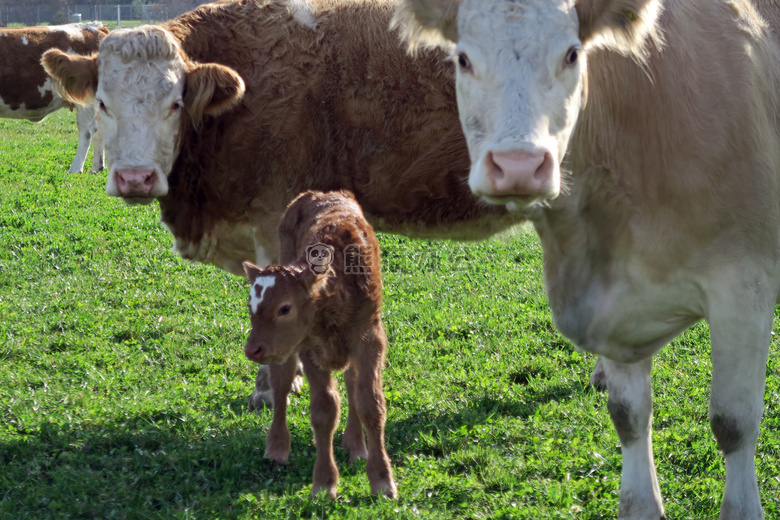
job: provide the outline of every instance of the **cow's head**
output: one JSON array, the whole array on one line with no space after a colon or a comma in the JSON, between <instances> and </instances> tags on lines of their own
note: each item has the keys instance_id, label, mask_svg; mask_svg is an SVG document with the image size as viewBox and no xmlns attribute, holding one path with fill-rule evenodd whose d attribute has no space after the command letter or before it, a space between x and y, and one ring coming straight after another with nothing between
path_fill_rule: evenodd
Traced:
<instances>
[{"instance_id":1,"label":"cow's head","mask_svg":"<svg viewBox=\"0 0 780 520\"><path fill-rule=\"evenodd\" d=\"M109 171L106 191L109 195L122 197L128 203L148 203L154 198L166 195L168 190L167 180L180 148L179 139L183 108L188 112L190 120L197 126L204 115L217 115L235 105L244 94L243 79L229 67L213 63L201 64L192 62L185 56L177 39L162 27L146 26L138 28L113 31L101 42L97 56L72 56L57 50L50 50L43 54L42 62L46 71L60 82L63 96L69 101L84 104L96 100L100 108L99 114Z\"/></svg>"},{"instance_id":2,"label":"cow's head","mask_svg":"<svg viewBox=\"0 0 780 520\"><path fill-rule=\"evenodd\" d=\"M586 60L588 52L601 46L607 46L640 59L649 34L653 33L660 8L658 0L403 0L394 22L402 27L411 46L428 45L449 46L456 64L457 98L460 115L472 162L469 184L473 192L491 203L511 203L520 208L557 197L561 190L561 164L586 95Z\"/></svg>"},{"instance_id":3,"label":"cow's head","mask_svg":"<svg viewBox=\"0 0 780 520\"><path fill-rule=\"evenodd\" d=\"M320 296L330 273L319 274L308 267L286 267L274 265L261 269L250 263L243 263L250 285L249 305L251 324L251 331L245 347L245 356L252 361L266 364L272 362L283 363L296 351L310 330Z\"/></svg>"}]
</instances>

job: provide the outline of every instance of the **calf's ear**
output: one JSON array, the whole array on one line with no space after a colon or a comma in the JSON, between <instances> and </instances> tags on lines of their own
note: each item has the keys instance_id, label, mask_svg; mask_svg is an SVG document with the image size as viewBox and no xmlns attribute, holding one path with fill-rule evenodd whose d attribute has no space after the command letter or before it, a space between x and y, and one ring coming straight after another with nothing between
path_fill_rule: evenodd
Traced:
<instances>
[{"instance_id":1,"label":"calf's ear","mask_svg":"<svg viewBox=\"0 0 780 520\"><path fill-rule=\"evenodd\" d=\"M586 47L609 47L623 52L640 54L648 37L658 37L657 20L662 9L660 0L576 0L575 6L579 22L579 38Z\"/></svg>"},{"instance_id":2,"label":"calf's ear","mask_svg":"<svg viewBox=\"0 0 780 520\"><path fill-rule=\"evenodd\" d=\"M251 284L261 273L261 269L253 264L249 262L243 262L243 268L246 275Z\"/></svg>"},{"instance_id":3,"label":"calf's ear","mask_svg":"<svg viewBox=\"0 0 780 520\"><path fill-rule=\"evenodd\" d=\"M444 46L447 42L452 43L458 41L457 15L461 0L402 0L398 6L391 24L391 28L398 28L403 39L408 43L410 50L414 50L420 47L429 47Z\"/></svg>"},{"instance_id":4,"label":"calf's ear","mask_svg":"<svg viewBox=\"0 0 780 520\"><path fill-rule=\"evenodd\" d=\"M40 60L46 72L54 79L54 88L66 101L83 105L94 102L98 81L97 56L69 55L58 49L50 49L45 52Z\"/></svg>"},{"instance_id":5,"label":"calf's ear","mask_svg":"<svg viewBox=\"0 0 780 520\"><path fill-rule=\"evenodd\" d=\"M243 97L245 90L245 83L239 74L231 68L217 64L211 63L209 64L197 64L188 69L186 73L186 89L184 97L184 104L193 122L197 126L202 119L203 115L219 115L236 105Z\"/></svg>"}]
</instances>

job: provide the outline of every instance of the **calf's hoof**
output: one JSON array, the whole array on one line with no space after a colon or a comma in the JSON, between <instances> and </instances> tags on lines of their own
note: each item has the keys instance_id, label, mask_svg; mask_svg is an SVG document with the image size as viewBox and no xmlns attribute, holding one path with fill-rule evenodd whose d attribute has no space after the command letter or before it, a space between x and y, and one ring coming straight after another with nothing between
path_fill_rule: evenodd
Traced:
<instances>
[{"instance_id":1,"label":"calf's hoof","mask_svg":"<svg viewBox=\"0 0 780 520\"><path fill-rule=\"evenodd\" d=\"M311 496L312 499L316 499L318 496L323 495L328 499L335 500L337 496L337 486L335 483L329 484L322 484L320 485L315 483L312 487Z\"/></svg>"},{"instance_id":2,"label":"calf's hoof","mask_svg":"<svg viewBox=\"0 0 780 520\"><path fill-rule=\"evenodd\" d=\"M385 481L375 483L371 485L371 490L373 495L379 496L383 496L390 499L397 499L397 488L393 480L390 479Z\"/></svg>"}]
</instances>

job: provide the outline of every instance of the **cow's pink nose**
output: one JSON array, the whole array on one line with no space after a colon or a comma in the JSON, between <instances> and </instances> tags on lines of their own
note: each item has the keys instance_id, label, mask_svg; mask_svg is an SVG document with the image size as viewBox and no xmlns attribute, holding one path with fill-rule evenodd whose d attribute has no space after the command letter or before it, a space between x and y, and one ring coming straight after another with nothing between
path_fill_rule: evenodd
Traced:
<instances>
[{"instance_id":1,"label":"cow's pink nose","mask_svg":"<svg viewBox=\"0 0 780 520\"><path fill-rule=\"evenodd\" d=\"M555 164L550 151L539 151L537 152L488 152L485 166L490 184L493 188L491 195L504 197L531 198L549 196L555 170Z\"/></svg>"},{"instance_id":2,"label":"cow's pink nose","mask_svg":"<svg viewBox=\"0 0 780 520\"><path fill-rule=\"evenodd\" d=\"M120 195L124 197L136 197L140 196L147 197L151 196L154 187L157 181L157 175L152 169L119 169L115 171L115 179L117 188Z\"/></svg>"}]
</instances>

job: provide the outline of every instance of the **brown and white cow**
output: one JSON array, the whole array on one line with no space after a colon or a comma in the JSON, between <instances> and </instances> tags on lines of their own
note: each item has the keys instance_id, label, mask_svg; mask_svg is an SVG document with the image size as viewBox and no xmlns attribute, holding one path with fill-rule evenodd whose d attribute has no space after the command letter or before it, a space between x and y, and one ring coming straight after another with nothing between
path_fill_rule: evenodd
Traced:
<instances>
[{"instance_id":1,"label":"brown and white cow","mask_svg":"<svg viewBox=\"0 0 780 520\"><path fill-rule=\"evenodd\" d=\"M115 30L101 44L97 57L74 57L58 51L47 52L42 60L48 72L62 82L71 102L98 102L109 169L107 193L132 203L159 200L163 223L173 232L177 252L186 259L213 264L240 275L244 260L264 266L279 259L277 227L287 204L302 191L344 189L352 191L376 230L426 238L477 239L488 237L522 220L521 216L481 202L467 188L469 158L457 113L451 65L438 50L410 57L396 34L387 31L395 5L393 0L354 1L348 0L244 0L204 5L160 26ZM265 396L260 376L252 404Z\"/></svg>"},{"instance_id":2,"label":"brown and white cow","mask_svg":"<svg viewBox=\"0 0 780 520\"><path fill-rule=\"evenodd\" d=\"M385 448L384 430L386 411L381 375L385 360L387 341L381 317L382 284L379 246L373 230L351 193L345 191L325 193L309 191L296 198L289 206L280 224L281 264L261 269L249 263L243 264L251 285L249 302L251 321L251 331L245 347L246 358L259 363L281 363L298 353L310 386L311 418L317 451L311 496L323 492L335 499L339 474L333 454L333 436L338 423L340 399L332 371L344 371L349 405L343 445L350 454L350 462L364 457L372 493L395 497L397 492L390 461ZM289 371L273 381L277 397L273 421L266 440L266 456L281 463L288 460L290 438L286 423L286 399L296 372ZM368 438L367 448L363 428Z\"/></svg>"},{"instance_id":3,"label":"brown and white cow","mask_svg":"<svg viewBox=\"0 0 780 520\"><path fill-rule=\"evenodd\" d=\"M0 28L0 117L40 121L52 112L72 105L59 95L56 87L39 62L44 52L53 47L70 54L90 54L97 51L99 42L109 31L101 22L93 22L44 27ZM97 107L94 103L76 106L78 137L78 150L69 171L71 173L82 171L90 145L94 141L92 171L98 172L104 168L103 149L98 130Z\"/></svg>"},{"instance_id":4,"label":"brown and white cow","mask_svg":"<svg viewBox=\"0 0 780 520\"><path fill-rule=\"evenodd\" d=\"M653 355L693 323L705 318L710 324L713 369L709 415L711 428L726 460L726 481L720 519L762 519L754 459L761 418L766 363L775 305L780 289L780 3L763 0L405 0L397 19L402 24L416 17L406 32L418 44L439 37L454 57L460 115L472 158L469 185L484 200L521 208L532 217L543 244L547 292L557 327L580 348L601 355L609 392L608 409L622 444L623 466L619 518L657 520L665 515L654 466L651 433L652 403L650 380Z\"/></svg>"}]
</instances>

